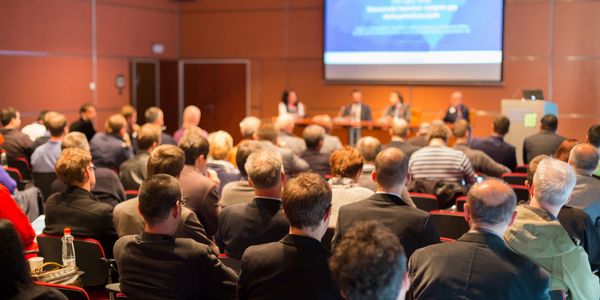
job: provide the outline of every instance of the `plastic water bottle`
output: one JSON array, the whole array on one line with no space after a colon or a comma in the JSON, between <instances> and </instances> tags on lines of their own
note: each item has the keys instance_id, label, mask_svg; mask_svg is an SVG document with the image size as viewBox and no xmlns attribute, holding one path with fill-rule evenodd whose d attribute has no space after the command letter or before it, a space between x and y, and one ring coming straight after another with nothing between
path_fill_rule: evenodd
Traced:
<instances>
[{"instance_id":1,"label":"plastic water bottle","mask_svg":"<svg viewBox=\"0 0 600 300\"><path fill-rule=\"evenodd\" d=\"M76 266L76 259L74 245L74 238L71 234L71 229L69 228L64 228L64 235L62 238L62 259L63 265L68 266Z\"/></svg>"}]
</instances>

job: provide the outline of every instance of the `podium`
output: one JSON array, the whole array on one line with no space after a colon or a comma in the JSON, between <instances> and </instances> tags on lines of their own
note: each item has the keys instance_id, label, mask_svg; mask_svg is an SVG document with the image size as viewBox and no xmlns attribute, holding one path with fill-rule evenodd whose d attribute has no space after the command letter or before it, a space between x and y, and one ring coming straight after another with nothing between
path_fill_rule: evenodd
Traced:
<instances>
[{"instance_id":1,"label":"podium","mask_svg":"<svg viewBox=\"0 0 600 300\"><path fill-rule=\"evenodd\" d=\"M503 99L501 103L501 113L509 118L510 122L510 130L503 140L515 146L517 159L518 164L524 164L524 158L522 157L523 151L523 142L525 138L540 131L540 120L544 115L549 114L558 115L558 106L554 103L541 100L531 101L533 100L515 99Z\"/></svg>"}]
</instances>

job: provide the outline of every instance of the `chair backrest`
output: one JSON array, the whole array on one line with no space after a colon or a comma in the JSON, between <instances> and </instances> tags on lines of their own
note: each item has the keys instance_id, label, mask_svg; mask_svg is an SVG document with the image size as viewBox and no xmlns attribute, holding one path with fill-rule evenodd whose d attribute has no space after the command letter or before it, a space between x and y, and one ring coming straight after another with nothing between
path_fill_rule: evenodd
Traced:
<instances>
[{"instance_id":1,"label":"chair backrest","mask_svg":"<svg viewBox=\"0 0 600 300\"><path fill-rule=\"evenodd\" d=\"M103 248L97 240L88 238L75 238L74 242L76 258L76 264L79 269L85 273L80 277L84 287L93 286L104 286L107 282L108 268L106 263L102 260L105 256ZM53 262L62 263L62 242L60 236L54 236L43 234L37 235L37 240L39 247L39 255L44 257L45 262Z\"/></svg>"},{"instance_id":2,"label":"chair backrest","mask_svg":"<svg viewBox=\"0 0 600 300\"><path fill-rule=\"evenodd\" d=\"M502 174L502 179L505 181L509 184L520 185L525 185L525 181L527 180L527 174L525 173L504 173L506 174Z\"/></svg>"},{"instance_id":3,"label":"chair backrest","mask_svg":"<svg viewBox=\"0 0 600 300\"><path fill-rule=\"evenodd\" d=\"M457 212L438 210L430 212L432 220L440 236L445 238L456 239L460 238L464 233L468 232L469 226L464 217L464 212Z\"/></svg>"},{"instance_id":4,"label":"chair backrest","mask_svg":"<svg viewBox=\"0 0 600 300\"><path fill-rule=\"evenodd\" d=\"M62 293L70 300L90 300L90 298L86 291L83 288L72 286L56 284L49 283L36 281L35 283L38 285L57 289L58 290Z\"/></svg>"},{"instance_id":5,"label":"chair backrest","mask_svg":"<svg viewBox=\"0 0 600 300\"><path fill-rule=\"evenodd\" d=\"M51 186L53 182L57 179L57 177L56 173L52 172L40 173L35 172L31 175L33 176L34 185L39 188L45 200L50 196L51 192Z\"/></svg>"},{"instance_id":6,"label":"chair backrest","mask_svg":"<svg viewBox=\"0 0 600 300\"><path fill-rule=\"evenodd\" d=\"M125 192L126 198L127 200L132 199L138 196L139 192L138 190L126 190Z\"/></svg>"},{"instance_id":7,"label":"chair backrest","mask_svg":"<svg viewBox=\"0 0 600 300\"><path fill-rule=\"evenodd\" d=\"M465 196L461 196L456 199L456 211L460 212L464 212L464 204L466 203L467 197Z\"/></svg>"},{"instance_id":8,"label":"chair backrest","mask_svg":"<svg viewBox=\"0 0 600 300\"><path fill-rule=\"evenodd\" d=\"M523 164L525 165L520 165L516 166L515 171L515 172L520 173L527 173L528 169L528 164Z\"/></svg>"},{"instance_id":9,"label":"chair backrest","mask_svg":"<svg viewBox=\"0 0 600 300\"><path fill-rule=\"evenodd\" d=\"M439 209L439 204L438 200L436 196L432 194L418 193L410 192L409 194L416 206L420 209L428 212Z\"/></svg>"},{"instance_id":10,"label":"chair backrest","mask_svg":"<svg viewBox=\"0 0 600 300\"><path fill-rule=\"evenodd\" d=\"M238 275L241 271L241 260L229 257L227 254L223 253L218 256L219 260L225 265L229 267L235 271Z\"/></svg>"},{"instance_id":11,"label":"chair backrest","mask_svg":"<svg viewBox=\"0 0 600 300\"><path fill-rule=\"evenodd\" d=\"M23 178L20 171L17 169L13 167L4 166L5 171L9 174L12 179L18 182L22 182L23 180Z\"/></svg>"},{"instance_id":12,"label":"chair backrest","mask_svg":"<svg viewBox=\"0 0 600 300\"><path fill-rule=\"evenodd\" d=\"M7 159L8 166L11 167L18 169L22 176L24 180L30 180L31 178L31 171L28 159L24 157L17 157L15 158L8 156Z\"/></svg>"},{"instance_id":13,"label":"chair backrest","mask_svg":"<svg viewBox=\"0 0 600 300\"><path fill-rule=\"evenodd\" d=\"M511 187L515 193L517 198L517 202L520 204L523 203L527 203L529 199L529 191L526 186L509 184L510 188Z\"/></svg>"}]
</instances>

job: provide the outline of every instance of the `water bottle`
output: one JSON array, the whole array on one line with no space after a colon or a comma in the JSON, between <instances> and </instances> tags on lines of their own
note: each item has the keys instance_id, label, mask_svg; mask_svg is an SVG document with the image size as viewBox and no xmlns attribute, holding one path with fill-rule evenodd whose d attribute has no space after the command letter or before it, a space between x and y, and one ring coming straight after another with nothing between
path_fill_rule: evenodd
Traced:
<instances>
[{"instance_id":1,"label":"water bottle","mask_svg":"<svg viewBox=\"0 0 600 300\"><path fill-rule=\"evenodd\" d=\"M0 158L0 162L2 166L8 166L7 157L6 152L5 151L1 151Z\"/></svg>"},{"instance_id":2,"label":"water bottle","mask_svg":"<svg viewBox=\"0 0 600 300\"><path fill-rule=\"evenodd\" d=\"M62 238L62 259L63 265L68 266L76 266L76 261L74 245L74 238L71 234L71 229L69 228L64 228L64 234Z\"/></svg>"}]
</instances>

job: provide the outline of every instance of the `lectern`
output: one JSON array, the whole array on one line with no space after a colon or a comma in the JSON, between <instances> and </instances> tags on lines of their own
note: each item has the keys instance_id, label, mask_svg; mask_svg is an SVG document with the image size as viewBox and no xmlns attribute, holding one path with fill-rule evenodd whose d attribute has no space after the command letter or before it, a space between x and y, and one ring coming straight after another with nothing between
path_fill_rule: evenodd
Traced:
<instances>
[{"instance_id":1,"label":"lectern","mask_svg":"<svg viewBox=\"0 0 600 300\"><path fill-rule=\"evenodd\" d=\"M508 133L505 137L505 141L515 146L516 148L517 160L518 164L523 164L524 160L522 156L523 150L523 142L525 138L536 133L540 130L540 119L547 114L551 114L558 115L558 109L556 103L540 100L525 100L503 99L501 103L501 112L510 119L510 129Z\"/></svg>"}]
</instances>

